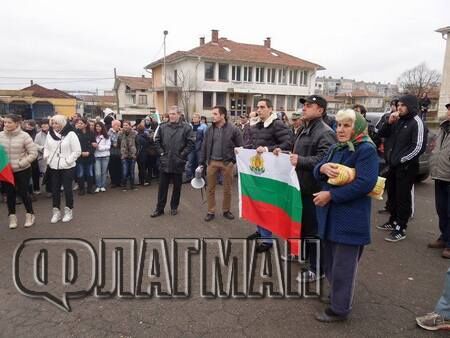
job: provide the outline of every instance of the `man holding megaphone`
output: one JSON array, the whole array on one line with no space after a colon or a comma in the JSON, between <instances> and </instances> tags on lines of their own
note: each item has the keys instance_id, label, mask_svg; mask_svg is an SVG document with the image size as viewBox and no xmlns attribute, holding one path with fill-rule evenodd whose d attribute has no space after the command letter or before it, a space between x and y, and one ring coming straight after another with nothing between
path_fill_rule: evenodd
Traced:
<instances>
[{"instance_id":1,"label":"man holding megaphone","mask_svg":"<svg viewBox=\"0 0 450 338\"><path fill-rule=\"evenodd\" d=\"M243 144L241 132L232 124L227 122L227 111L225 107L221 106L215 106L212 111L212 125L206 131L199 159L200 166L196 169L196 178L198 173L202 171L205 165L207 165L207 192L208 212L204 219L207 223L215 218L215 191L217 179L217 175L220 171L224 177L223 184L224 195L223 204L223 216L230 220L234 219L234 215L230 212L231 202L231 193L233 178L233 170L236 160L234 150L235 147L241 147ZM193 187L197 181L194 177Z\"/></svg>"}]
</instances>

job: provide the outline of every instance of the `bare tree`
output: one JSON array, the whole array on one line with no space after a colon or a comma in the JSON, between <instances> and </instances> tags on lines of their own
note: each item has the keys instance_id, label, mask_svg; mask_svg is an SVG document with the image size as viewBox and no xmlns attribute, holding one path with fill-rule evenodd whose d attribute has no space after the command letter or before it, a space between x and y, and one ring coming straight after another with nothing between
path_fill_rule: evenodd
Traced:
<instances>
[{"instance_id":1,"label":"bare tree","mask_svg":"<svg viewBox=\"0 0 450 338\"><path fill-rule=\"evenodd\" d=\"M421 63L413 68L405 71L401 74L397 81L400 88L402 88L403 92L408 92L409 94L413 94L419 97L425 92L429 90L434 87L438 86L438 82L440 81L440 75L438 71L434 70L430 70L425 63Z\"/></svg>"},{"instance_id":2,"label":"bare tree","mask_svg":"<svg viewBox=\"0 0 450 338\"><path fill-rule=\"evenodd\" d=\"M175 79L175 75L169 78L170 83L176 88L177 94L180 101L183 112L187 121L189 121L190 116L189 115L189 110L191 98L195 91L194 86L191 80L190 73L185 74L182 70L177 70Z\"/></svg>"}]
</instances>

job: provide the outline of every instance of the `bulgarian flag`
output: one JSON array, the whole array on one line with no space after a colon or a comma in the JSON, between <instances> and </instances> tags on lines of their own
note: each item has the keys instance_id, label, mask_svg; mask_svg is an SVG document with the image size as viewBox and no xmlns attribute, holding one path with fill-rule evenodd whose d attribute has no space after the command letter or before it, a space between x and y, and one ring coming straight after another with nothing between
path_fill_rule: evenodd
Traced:
<instances>
[{"instance_id":1,"label":"bulgarian flag","mask_svg":"<svg viewBox=\"0 0 450 338\"><path fill-rule=\"evenodd\" d=\"M302 204L299 183L295 168L291 165L288 154L281 154L277 156L268 152L258 155L255 150L240 149L236 156L239 175L239 207L240 217L264 228L270 231L284 239L300 239L301 229ZM291 252L299 255L299 240L292 240L291 245Z\"/></svg>"},{"instance_id":2,"label":"bulgarian flag","mask_svg":"<svg viewBox=\"0 0 450 338\"><path fill-rule=\"evenodd\" d=\"M15 184L13 172L6 152L2 145L0 145L0 181L2 181L10 183L13 185Z\"/></svg>"}]
</instances>

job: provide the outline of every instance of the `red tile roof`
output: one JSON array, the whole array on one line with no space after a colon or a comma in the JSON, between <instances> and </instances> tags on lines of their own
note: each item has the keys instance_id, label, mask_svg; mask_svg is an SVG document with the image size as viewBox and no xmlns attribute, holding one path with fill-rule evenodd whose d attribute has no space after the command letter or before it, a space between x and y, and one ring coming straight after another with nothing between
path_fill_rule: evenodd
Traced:
<instances>
[{"instance_id":1,"label":"red tile roof","mask_svg":"<svg viewBox=\"0 0 450 338\"><path fill-rule=\"evenodd\" d=\"M32 91L32 95L33 97L46 98L62 98L71 99L75 99L77 98L63 91L56 89L49 89L44 87L37 84L34 84L30 86L22 89L24 91Z\"/></svg>"},{"instance_id":2,"label":"red tile roof","mask_svg":"<svg viewBox=\"0 0 450 338\"><path fill-rule=\"evenodd\" d=\"M311 69L324 70L325 68L319 65L296 57L272 48L268 48L262 45L247 44L235 42L224 38L220 38L217 43L210 42L187 51L178 51L166 56L166 62L172 62L185 57L202 57L206 59L242 62L248 62L264 64L296 67L306 69ZM163 63L163 58L149 64L145 68L150 69Z\"/></svg>"},{"instance_id":3,"label":"red tile roof","mask_svg":"<svg viewBox=\"0 0 450 338\"><path fill-rule=\"evenodd\" d=\"M136 90L151 89L153 86L153 82L152 78L138 77L122 76L118 76L118 80L124 83L132 90Z\"/></svg>"}]
</instances>

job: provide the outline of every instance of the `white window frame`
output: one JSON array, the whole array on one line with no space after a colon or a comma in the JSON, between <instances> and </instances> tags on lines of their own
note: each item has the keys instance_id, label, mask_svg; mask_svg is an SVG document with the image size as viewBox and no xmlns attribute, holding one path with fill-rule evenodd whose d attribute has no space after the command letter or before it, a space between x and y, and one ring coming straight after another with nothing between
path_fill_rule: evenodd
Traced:
<instances>
[{"instance_id":1,"label":"white window frame","mask_svg":"<svg viewBox=\"0 0 450 338\"><path fill-rule=\"evenodd\" d=\"M258 83L265 83L265 68L263 67L256 67L255 70L255 82Z\"/></svg>"},{"instance_id":2,"label":"white window frame","mask_svg":"<svg viewBox=\"0 0 450 338\"><path fill-rule=\"evenodd\" d=\"M276 80L277 72L275 68L268 68L267 71L267 77L266 75L267 83L270 84L276 84Z\"/></svg>"},{"instance_id":3,"label":"white window frame","mask_svg":"<svg viewBox=\"0 0 450 338\"><path fill-rule=\"evenodd\" d=\"M253 67L251 66L244 66L242 67L243 77L243 82L252 83L253 81Z\"/></svg>"},{"instance_id":4,"label":"white window frame","mask_svg":"<svg viewBox=\"0 0 450 338\"><path fill-rule=\"evenodd\" d=\"M235 82L242 82L242 73L241 66L239 65L232 65L232 69L231 73L232 81ZM239 74L239 79L238 76L238 72Z\"/></svg>"}]
</instances>

